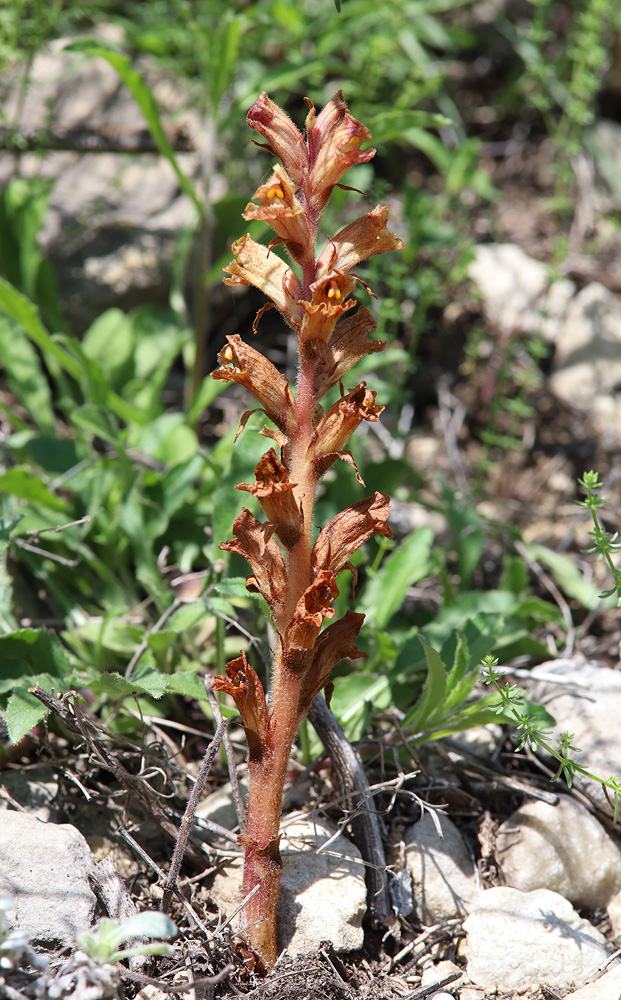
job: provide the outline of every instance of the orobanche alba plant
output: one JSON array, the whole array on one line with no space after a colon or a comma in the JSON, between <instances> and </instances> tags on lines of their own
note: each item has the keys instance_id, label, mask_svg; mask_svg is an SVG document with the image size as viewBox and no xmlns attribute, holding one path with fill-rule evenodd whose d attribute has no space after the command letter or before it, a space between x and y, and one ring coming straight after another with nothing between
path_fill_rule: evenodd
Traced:
<instances>
[{"instance_id":1,"label":"orobanche alba plant","mask_svg":"<svg viewBox=\"0 0 621 1000\"><path fill-rule=\"evenodd\" d=\"M299 364L295 394L286 378L259 352L236 335L228 336L213 377L245 385L271 422L262 432L274 442L256 465L254 483L236 486L258 498L266 518L261 522L246 509L234 520L234 538L220 547L243 556L252 567L246 588L262 594L269 606L276 637L269 701L257 674L243 653L226 665L226 676L216 676L212 687L233 697L247 737L250 781L246 832L238 838L245 849L243 897L251 895L243 909L243 924L260 968L276 961L276 911L282 865L279 850L279 829L283 787L294 735L316 695L325 688L329 699L331 670L340 659L363 657L355 643L365 616L349 611L336 622L333 601L338 596L337 575L351 565L352 554L375 533L392 537L387 522L389 497L377 492L342 511L320 530L313 545L313 511L318 481L339 458L349 462L362 483L347 443L361 421L377 421L382 410L364 381L345 390L342 380L359 359L386 346L369 338L377 327L369 311L350 297L356 282L351 269L370 256L404 246L386 227L388 208L380 205L339 231L316 258L316 242L321 216L335 186L350 166L371 160L376 150L360 148L371 139L370 132L350 115L340 92L317 114L310 100L304 135L264 92L248 113L247 123L267 141L259 144L278 160L268 181L259 187L242 217L267 221L277 235L266 247L245 236L233 245L235 260L225 269L229 286L254 285L271 299L261 310L275 305L297 337ZM337 384L341 397L324 411L320 401ZM294 266L290 266L271 249L283 243Z\"/></svg>"}]
</instances>

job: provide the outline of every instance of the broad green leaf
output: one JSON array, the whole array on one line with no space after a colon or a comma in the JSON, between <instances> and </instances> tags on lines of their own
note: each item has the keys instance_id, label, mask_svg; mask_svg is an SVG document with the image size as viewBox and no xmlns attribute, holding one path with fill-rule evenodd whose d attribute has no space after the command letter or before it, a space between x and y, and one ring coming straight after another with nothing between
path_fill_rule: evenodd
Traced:
<instances>
[{"instance_id":1,"label":"broad green leaf","mask_svg":"<svg viewBox=\"0 0 621 1000\"><path fill-rule=\"evenodd\" d=\"M119 309L113 308L105 311L92 324L82 338L82 347L85 355L97 364L100 370L105 373L109 382L119 388L119 377L124 373L126 378L129 373L128 368L132 359L133 347L132 324L130 318Z\"/></svg>"},{"instance_id":2,"label":"broad green leaf","mask_svg":"<svg viewBox=\"0 0 621 1000\"><path fill-rule=\"evenodd\" d=\"M75 349L79 350L79 342L70 338L52 338L42 325L36 308L27 297L23 295L7 282L0 277L0 310L18 323L43 353L46 360L51 359L80 384L84 374L84 365L64 349L60 342L61 339L70 344ZM110 391L107 395L107 403L120 418L129 421L140 419L136 412L115 393Z\"/></svg>"},{"instance_id":3,"label":"broad green leaf","mask_svg":"<svg viewBox=\"0 0 621 1000\"><path fill-rule=\"evenodd\" d=\"M86 404L72 411L69 416L73 425L84 430L89 434L100 438L117 448L122 448L119 436L119 430L108 408L98 405Z\"/></svg>"},{"instance_id":4,"label":"broad green leaf","mask_svg":"<svg viewBox=\"0 0 621 1000\"><path fill-rule=\"evenodd\" d=\"M443 705L446 689L447 672L439 654L420 635L418 639L424 651L427 668L427 677L421 697L402 723L403 727L411 728L415 733L428 727L428 718L437 712Z\"/></svg>"},{"instance_id":5,"label":"broad green leaf","mask_svg":"<svg viewBox=\"0 0 621 1000\"><path fill-rule=\"evenodd\" d=\"M35 696L30 694L26 686L20 686L15 688L8 700L3 716L7 727L9 738L13 744L18 744L25 735L45 717L47 709Z\"/></svg>"},{"instance_id":6,"label":"broad green leaf","mask_svg":"<svg viewBox=\"0 0 621 1000\"><path fill-rule=\"evenodd\" d=\"M66 512L67 504L59 497L52 493L39 477L32 472L26 465L12 467L5 473L0 475L0 494L5 493L27 501L36 506L60 512Z\"/></svg>"},{"instance_id":7,"label":"broad green leaf","mask_svg":"<svg viewBox=\"0 0 621 1000\"><path fill-rule=\"evenodd\" d=\"M401 144L403 142L404 134L408 129L415 128L419 129L449 127L454 123L444 115L410 108L406 109L393 109L376 116L365 119L365 123L371 132L374 144L380 145L396 138Z\"/></svg>"},{"instance_id":8,"label":"broad green leaf","mask_svg":"<svg viewBox=\"0 0 621 1000\"><path fill-rule=\"evenodd\" d=\"M378 628L383 629L391 618L401 607L408 588L424 578L429 573L429 560L433 538L432 529L426 526L417 530L407 537L401 545L386 558L380 569L367 585L358 609L368 615Z\"/></svg>"},{"instance_id":9,"label":"broad green leaf","mask_svg":"<svg viewBox=\"0 0 621 1000\"><path fill-rule=\"evenodd\" d=\"M204 679L193 672L185 671L166 676L166 689L167 693L176 694L197 700L205 700L207 696L205 686Z\"/></svg>"},{"instance_id":10,"label":"broad green leaf","mask_svg":"<svg viewBox=\"0 0 621 1000\"><path fill-rule=\"evenodd\" d=\"M177 633L183 633L195 627L205 618L205 608L202 601L198 601L190 604L186 604L179 607L168 620L166 624L166 628Z\"/></svg>"},{"instance_id":11,"label":"broad green leaf","mask_svg":"<svg viewBox=\"0 0 621 1000\"><path fill-rule=\"evenodd\" d=\"M55 420L50 391L47 379L43 371L37 354L21 326L14 320L5 315L0 315L0 357L9 388L41 431L54 432Z\"/></svg>"},{"instance_id":12,"label":"broad green leaf","mask_svg":"<svg viewBox=\"0 0 621 1000\"><path fill-rule=\"evenodd\" d=\"M545 546L535 543L526 546L529 555L534 561L542 563L548 567L561 589L567 597L577 600L584 607L590 610L596 610L602 603L599 590L590 581L586 580L574 560Z\"/></svg>"},{"instance_id":13,"label":"broad green leaf","mask_svg":"<svg viewBox=\"0 0 621 1000\"><path fill-rule=\"evenodd\" d=\"M197 421L204 410L208 409L215 400L227 387L227 383L222 381L217 381L209 376L207 376L200 385L192 401L187 413L187 420L190 425L194 425Z\"/></svg>"},{"instance_id":14,"label":"broad green leaf","mask_svg":"<svg viewBox=\"0 0 621 1000\"><path fill-rule=\"evenodd\" d=\"M162 126L157 106L152 93L141 74L131 67L129 58L120 52L107 48L97 42L84 39L65 46L64 51L78 51L104 59L114 68L140 108L147 122L153 138L161 153L170 163L184 192L190 197L200 215L204 215L204 207L196 192L192 183L180 167L174 152Z\"/></svg>"}]
</instances>

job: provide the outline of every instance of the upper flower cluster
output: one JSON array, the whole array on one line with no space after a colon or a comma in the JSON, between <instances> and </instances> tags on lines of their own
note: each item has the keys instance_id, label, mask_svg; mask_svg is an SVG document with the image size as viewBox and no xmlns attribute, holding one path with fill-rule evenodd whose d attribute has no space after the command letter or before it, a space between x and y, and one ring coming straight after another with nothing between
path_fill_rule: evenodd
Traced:
<instances>
[{"instance_id":1,"label":"upper flower cluster","mask_svg":"<svg viewBox=\"0 0 621 1000\"><path fill-rule=\"evenodd\" d=\"M267 248L245 235L232 246L236 258L225 268L227 285L252 285L262 290L296 333L300 360L296 395L285 378L263 355L236 335L228 336L213 377L242 384L250 391L275 427L267 433L276 441L255 467L255 483L236 486L258 498L267 520L260 522L246 508L234 521L234 538L220 547L243 556L251 566L247 587L262 594L270 608L278 639L278 663L299 682L297 721L303 717L316 693L327 684L330 671L339 658L361 656L354 642L364 618L351 612L322 631L325 621L334 618L333 602L338 595L337 576L345 567L352 570L351 555L373 534L392 536L387 523L389 498L380 493L347 508L329 522L312 545L313 505L317 482L339 457L356 466L346 443L362 421L376 421L383 410L364 381L346 390L341 381L362 356L383 349L384 343L369 339L377 327L369 311L350 297L355 287L354 266L371 256L404 246L387 228L388 208L380 205L339 231L316 258L316 237L320 217L335 185L349 167L372 159L376 150L360 148L371 139L370 132L350 115L340 92L318 115L310 101L304 136L276 104L263 93L248 113L248 124L266 139L265 148L280 160L244 212L244 219L267 221L276 235ZM253 746L266 745L269 718L259 696L254 672L243 655L227 666L227 677L217 677L213 686L234 696ZM319 402L338 383L341 397L324 411ZM282 243L301 275L271 250Z\"/></svg>"},{"instance_id":2,"label":"upper flower cluster","mask_svg":"<svg viewBox=\"0 0 621 1000\"><path fill-rule=\"evenodd\" d=\"M305 354L317 353L326 367L321 389L326 393L362 355L382 347L367 340L375 325L366 310L358 310L358 319L345 328L340 324L338 337L333 336L340 319L357 304L348 297L356 285L350 271L360 262L376 254L402 248L403 242L387 230L388 208L380 205L344 228L330 240L316 262L314 251L320 217L334 187L349 167L369 161L375 154L375 149L360 149L371 137L368 129L350 115L340 91L318 116L310 100L304 137L286 114L263 93L249 111L247 122L268 141L263 146L280 159L268 181L259 187L244 213L244 219L267 221L276 234L267 250L247 235L232 246L236 258L225 270L228 285L253 285L264 292L296 332ZM301 281L281 258L269 252L278 243L284 244L292 260L303 267ZM337 347L339 358L330 376L327 363ZM351 363L344 363L344 355L351 357Z\"/></svg>"}]
</instances>

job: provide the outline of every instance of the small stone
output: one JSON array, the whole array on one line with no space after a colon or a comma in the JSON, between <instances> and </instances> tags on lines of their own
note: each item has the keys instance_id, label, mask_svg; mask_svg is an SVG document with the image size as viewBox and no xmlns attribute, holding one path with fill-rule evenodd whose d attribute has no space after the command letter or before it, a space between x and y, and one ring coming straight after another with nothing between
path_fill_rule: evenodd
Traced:
<instances>
[{"instance_id":1,"label":"small stone","mask_svg":"<svg viewBox=\"0 0 621 1000\"><path fill-rule=\"evenodd\" d=\"M238 820L230 782L226 782L216 791L212 793L199 803L195 815L199 818L211 821L231 831L238 829ZM240 792L245 803L247 800L249 784L248 778L244 777L239 780ZM218 835L209 831L204 831L209 842L217 839Z\"/></svg>"},{"instance_id":2,"label":"small stone","mask_svg":"<svg viewBox=\"0 0 621 1000\"><path fill-rule=\"evenodd\" d=\"M469 912L479 893L475 878L473 861L457 828L447 816L441 813L435 813L443 836L438 833L433 817L426 810L420 821L406 830L404 836L406 864L412 873L416 916L425 925L431 925Z\"/></svg>"},{"instance_id":3,"label":"small stone","mask_svg":"<svg viewBox=\"0 0 621 1000\"><path fill-rule=\"evenodd\" d=\"M600 977L596 980L567 995L564 1000L618 1000L621 996L621 965L617 964L611 967Z\"/></svg>"},{"instance_id":4,"label":"small stone","mask_svg":"<svg viewBox=\"0 0 621 1000\"><path fill-rule=\"evenodd\" d=\"M607 903L607 911L611 924L614 938L621 936L621 890Z\"/></svg>"},{"instance_id":5,"label":"small stone","mask_svg":"<svg viewBox=\"0 0 621 1000\"><path fill-rule=\"evenodd\" d=\"M290 955L315 953L323 940L330 940L336 952L348 952L362 947L364 937L362 922L366 909L366 889L364 867L358 848L341 835L337 836L324 854L315 853L317 849L338 831L326 821L298 817L285 825L281 841L281 853L283 864L278 907L278 951L286 949ZM238 906L241 899L242 862L241 857L215 877L211 890L212 898L225 913L230 913Z\"/></svg>"},{"instance_id":6,"label":"small stone","mask_svg":"<svg viewBox=\"0 0 621 1000\"><path fill-rule=\"evenodd\" d=\"M46 822L55 818L56 812L54 803L58 790L58 784L55 773L52 768L41 767L39 768L23 768L3 772L0 776L0 810L10 808L10 798L22 806L28 813ZM6 799L2 794L3 790L8 794Z\"/></svg>"},{"instance_id":7,"label":"small stone","mask_svg":"<svg viewBox=\"0 0 621 1000\"><path fill-rule=\"evenodd\" d=\"M465 987L459 990L459 1000L486 1000L484 992L472 987Z\"/></svg>"},{"instance_id":8,"label":"small stone","mask_svg":"<svg viewBox=\"0 0 621 1000\"><path fill-rule=\"evenodd\" d=\"M621 852L595 817L574 799L568 796L560 796L556 806L536 800L524 804L501 825L497 834L497 853L506 884L523 891L547 888L559 893L577 907L586 908L605 907L621 887Z\"/></svg>"},{"instance_id":9,"label":"small stone","mask_svg":"<svg viewBox=\"0 0 621 1000\"><path fill-rule=\"evenodd\" d=\"M618 723L621 716L621 672L596 663L577 661L569 663L565 659L557 665L544 663L532 670L529 688L533 702L543 703L556 720L553 730L553 744L563 731L573 734L572 745L580 748L580 752L572 752L572 756L590 771L604 779L621 774L621 728ZM614 802L612 796L607 796L599 783L575 776L574 785L586 793L605 814L614 815ZM540 672L544 677L550 674L557 674L562 684L551 684L537 678Z\"/></svg>"},{"instance_id":10,"label":"small stone","mask_svg":"<svg viewBox=\"0 0 621 1000\"><path fill-rule=\"evenodd\" d=\"M584 984L609 957L604 938L589 922L581 918L565 898L547 889L541 889L526 893L507 887L496 887L480 893L476 904L464 924L467 935L467 974L475 985L483 987L497 986L506 990L548 984L558 989Z\"/></svg>"},{"instance_id":11,"label":"small stone","mask_svg":"<svg viewBox=\"0 0 621 1000\"><path fill-rule=\"evenodd\" d=\"M441 983L451 975L455 975L459 977L450 983L450 989L456 988L464 983L465 979L462 969L458 967L455 963L449 960L445 960L428 966L422 971L421 984L422 988L429 987ZM435 995L440 997L440 994Z\"/></svg>"},{"instance_id":12,"label":"small stone","mask_svg":"<svg viewBox=\"0 0 621 1000\"><path fill-rule=\"evenodd\" d=\"M27 935L35 945L71 944L79 932L90 929L97 900L89 887L88 875L94 866L94 859L84 837L75 827L42 822L35 817L12 811L3 811L0 826L0 894L12 897L13 907L7 918L10 927L16 927Z\"/></svg>"},{"instance_id":13,"label":"small stone","mask_svg":"<svg viewBox=\"0 0 621 1000\"><path fill-rule=\"evenodd\" d=\"M530 257L515 244L482 244L474 248L475 256L467 271L482 295L484 312L488 320L502 332L510 335L517 331L543 336L552 343L557 340L561 320L575 291L573 283L566 279L552 281L547 266Z\"/></svg>"},{"instance_id":14,"label":"small stone","mask_svg":"<svg viewBox=\"0 0 621 1000\"><path fill-rule=\"evenodd\" d=\"M621 299L599 283L593 282L580 291L571 302L558 338L550 387L554 394L571 405L586 409L600 406L602 401L613 396L621 382Z\"/></svg>"}]
</instances>

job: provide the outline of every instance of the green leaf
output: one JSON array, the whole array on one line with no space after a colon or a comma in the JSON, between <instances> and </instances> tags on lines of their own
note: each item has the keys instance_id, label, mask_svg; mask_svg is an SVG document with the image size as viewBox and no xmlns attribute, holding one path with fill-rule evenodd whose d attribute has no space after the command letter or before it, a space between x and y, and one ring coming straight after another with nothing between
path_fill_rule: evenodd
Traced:
<instances>
[{"instance_id":1,"label":"green leaf","mask_svg":"<svg viewBox=\"0 0 621 1000\"><path fill-rule=\"evenodd\" d=\"M10 741L16 744L45 717L47 709L35 696L30 694L25 686L15 688L9 699L3 715L7 728Z\"/></svg>"},{"instance_id":2,"label":"green leaf","mask_svg":"<svg viewBox=\"0 0 621 1000\"><path fill-rule=\"evenodd\" d=\"M0 278L0 310L13 319L23 328L30 338L42 351L47 360L52 359L66 372L80 384L85 372L84 355L80 361L67 352L61 345L61 340L67 343L79 354L81 348L78 341L66 337L53 339L41 324L37 309L28 299L2 278ZM140 416L114 392L109 391L105 401L121 419L140 422Z\"/></svg>"},{"instance_id":3,"label":"green leaf","mask_svg":"<svg viewBox=\"0 0 621 1000\"><path fill-rule=\"evenodd\" d=\"M36 352L20 325L14 320L5 315L0 315L0 356L9 388L40 430L54 432L55 420L49 386Z\"/></svg>"},{"instance_id":4,"label":"green leaf","mask_svg":"<svg viewBox=\"0 0 621 1000\"><path fill-rule=\"evenodd\" d=\"M205 701L207 697L205 687L204 679L193 672L189 671L187 672L180 672L166 677L166 692L179 695L197 700Z\"/></svg>"},{"instance_id":5,"label":"green leaf","mask_svg":"<svg viewBox=\"0 0 621 1000\"><path fill-rule=\"evenodd\" d=\"M533 543L526 546L528 554L534 561L542 563L548 567L564 594L568 597L577 601L584 607L590 610L595 610L601 606L600 591L590 581L586 580L573 559L558 553L543 545Z\"/></svg>"},{"instance_id":6,"label":"green leaf","mask_svg":"<svg viewBox=\"0 0 621 1000\"><path fill-rule=\"evenodd\" d=\"M117 448L122 448L119 436L119 431L108 408L102 406L86 404L72 411L69 415L73 426L83 429L89 434L100 438Z\"/></svg>"},{"instance_id":7,"label":"green leaf","mask_svg":"<svg viewBox=\"0 0 621 1000\"><path fill-rule=\"evenodd\" d=\"M407 130L415 128L420 129L449 127L454 124L451 119L441 114L412 109L393 109L376 116L366 119L365 123L372 134L373 142L379 145L395 139L402 143Z\"/></svg>"},{"instance_id":8,"label":"green leaf","mask_svg":"<svg viewBox=\"0 0 621 1000\"><path fill-rule=\"evenodd\" d=\"M432 529L426 525L409 535L399 547L386 558L380 569L367 585L359 605L360 610L369 616L378 628L383 629L392 616L399 610L409 587L425 577L429 571L429 562L433 537Z\"/></svg>"},{"instance_id":9,"label":"green leaf","mask_svg":"<svg viewBox=\"0 0 621 1000\"><path fill-rule=\"evenodd\" d=\"M190 197L200 215L204 215L204 207L189 179L181 169L176 157L162 126L157 106L151 91L140 73L132 68L128 57L97 42L84 39L65 46L64 51L77 51L105 59L116 71L140 108L146 120L153 138L161 153L170 163L184 192Z\"/></svg>"},{"instance_id":10,"label":"green leaf","mask_svg":"<svg viewBox=\"0 0 621 1000\"><path fill-rule=\"evenodd\" d=\"M59 497L52 493L39 477L32 472L27 466L15 466L0 476L0 493L5 493L27 501L35 506L64 513L68 505Z\"/></svg>"},{"instance_id":11,"label":"green leaf","mask_svg":"<svg viewBox=\"0 0 621 1000\"><path fill-rule=\"evenodd\" d=\"M443 707L447 681L447 672L440 656L420 635L418 639L424 651L427 669L427 677L421 697L402 723L403 727L411 728L415 733L428 727L430 717Z\"/></svg>"}]
</instances>

